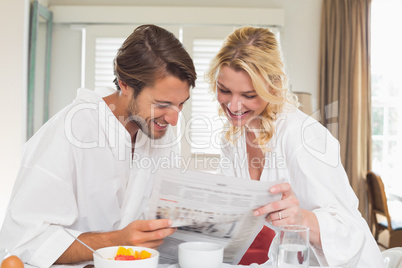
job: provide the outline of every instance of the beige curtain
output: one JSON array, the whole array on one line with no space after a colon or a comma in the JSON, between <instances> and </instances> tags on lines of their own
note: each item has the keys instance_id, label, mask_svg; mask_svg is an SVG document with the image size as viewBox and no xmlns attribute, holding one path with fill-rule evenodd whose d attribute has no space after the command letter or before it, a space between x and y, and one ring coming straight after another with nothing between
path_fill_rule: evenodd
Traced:
<instances>
[{"instance_id":1,"label":"beige curtain","mask_svg":"<svg viewBox=\"0 0 402 268\"><path fill-rule=\"evenodd\" d=\"M371 111L370 76L370 14L371 0L323 0L320 49L319 105L322 123L327 127L340 142L342 163L345 168L352 186L360 202L359 209L364 217L368 218L367 198L365 182L365 175L371 167Z\"/></svg>"}]
</instances>

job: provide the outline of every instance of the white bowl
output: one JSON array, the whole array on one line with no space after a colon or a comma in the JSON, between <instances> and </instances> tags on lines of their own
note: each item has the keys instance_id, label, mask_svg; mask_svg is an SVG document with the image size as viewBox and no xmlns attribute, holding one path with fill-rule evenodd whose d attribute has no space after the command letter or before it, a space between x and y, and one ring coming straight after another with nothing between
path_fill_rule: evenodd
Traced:
<instances>
[{"instance_id":1,"label":"white bowl","mask_svg":"<svg viewBox=\"0 0 402 268\"><path fill-rule=\"evenodd\" d=\"M97 254L93 253L94 260L94 264L95 268L157 268L158 264L159 256L159 252L153 249L144 247L124 246L126 248L131 248L135 251L145 250L151 253L151 257L146 259L136 260L113 260L116 254L118 249L118 245L114 247L107 247L96 250L103 258L100 258Z\"/></svg>"}]
</instances>

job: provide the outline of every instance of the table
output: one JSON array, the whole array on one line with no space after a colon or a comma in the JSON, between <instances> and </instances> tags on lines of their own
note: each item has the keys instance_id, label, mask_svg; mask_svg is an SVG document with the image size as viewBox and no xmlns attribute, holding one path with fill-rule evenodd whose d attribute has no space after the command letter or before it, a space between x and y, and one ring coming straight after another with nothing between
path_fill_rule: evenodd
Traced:
<instances>
[{"instance_id":1,"label":"table","mask_svg":"<svg viewBox=\"0 0 402 268\"><path fill-rule=\"evenodd\" d=\"M89 262L87 263L75 265L54 265L50 267L52 268L93 268L92 262ZM253 264L249 265L233 265L230 267L237 268L244 268L248 267L253 268L273 268L273 266L269 264L265 265L265 264L260 265L256 264ZM169 264L160 264L159 263L158 268L166 268L171 265ZM37 268L37 267L26 264L25 263L25 268ZM343 268L341 267L327 267L327 266L324 268ZM314 266L310 266L310 268L318 268L320 267Z\"/></svg>"}]
</instances>

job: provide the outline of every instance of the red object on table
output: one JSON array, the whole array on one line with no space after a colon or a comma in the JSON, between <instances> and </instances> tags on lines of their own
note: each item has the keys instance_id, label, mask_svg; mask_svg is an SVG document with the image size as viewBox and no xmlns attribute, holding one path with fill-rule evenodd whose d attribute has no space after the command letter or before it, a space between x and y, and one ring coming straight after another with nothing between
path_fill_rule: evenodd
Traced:
<instances>
[{"instance_id":1,"label":"red object on table","mask_svg":"<svg viewBox=\"0 0 402 268\"><path fill-rule=\"evenodd\" d=\"M253 263L261 264L265 263L268 259L268 251L273 239L275 235L274 231L264 225L262 229L256 237L251 245L244 255L239 263L241 265L249 265Z\"/></svg>"}]
</instances>

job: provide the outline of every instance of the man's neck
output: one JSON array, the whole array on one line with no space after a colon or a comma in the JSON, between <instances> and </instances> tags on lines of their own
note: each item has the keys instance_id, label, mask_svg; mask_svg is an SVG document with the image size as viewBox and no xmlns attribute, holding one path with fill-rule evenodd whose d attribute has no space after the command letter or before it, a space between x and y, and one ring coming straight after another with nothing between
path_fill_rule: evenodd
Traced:
<instances>
[{"instance_id":1,"label":"man's neck","mask_svg":"<svg viewBox=\"0 0 402 268\"><path fill-rule=\"evenodd\" d=\"M116 91L118 92L112 94L105 97L103 97L103 99L115 116L118 120L126 129L129 132L131 139L133 151L134 149L135 142L136 140L136 136L139 130L139 129L138 125L133 122L129 120L127 120L128 116L127 112L128 102L127 98L126 98L122 95L120 91Z\"/></svg>"}]
</instances>

